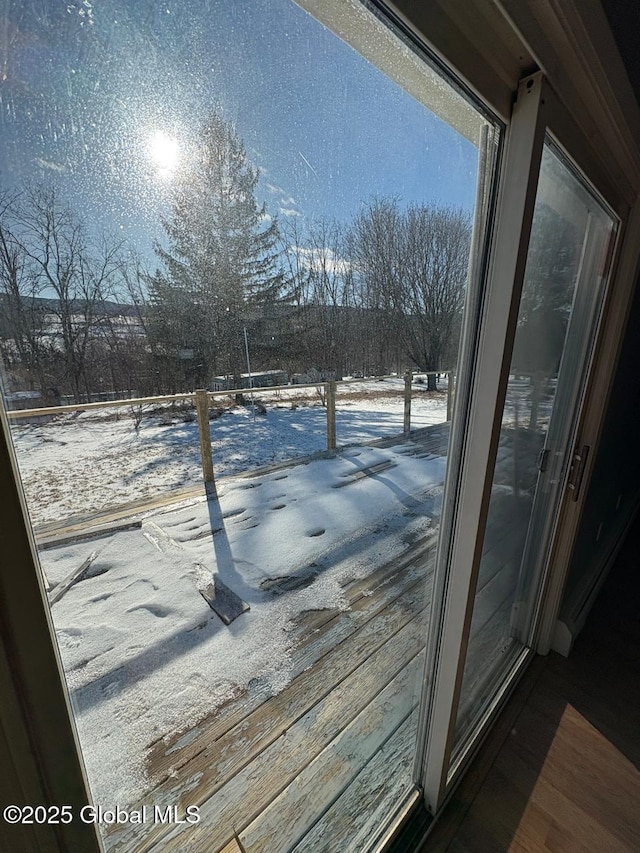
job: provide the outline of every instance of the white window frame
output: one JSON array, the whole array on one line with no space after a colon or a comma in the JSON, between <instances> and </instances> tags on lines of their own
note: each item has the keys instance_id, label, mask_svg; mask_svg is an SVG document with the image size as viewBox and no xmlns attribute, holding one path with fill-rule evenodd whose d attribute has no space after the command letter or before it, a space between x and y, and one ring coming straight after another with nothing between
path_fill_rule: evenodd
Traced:
<instances>
[{"instance_id":1,"label":"white window frame","mask_svg":"<svg viewBox=\"0 0 640 853\"><path fill-rule=\"evenodd\" d=\"M540 73L521 81L510 125L497 222L497 233L487 285L487 302L469 413L457 412L465 433L461 482L455 482L453 467L447 484L448 498L443 515L443 534L438 559L436 584L443 592L443 601L435 601L428 648L432 686L423 709L426 731L426 743L419 770L427 809L435 814L440 810L492 722L535 652L547 654L569 561L552 561L553 548L564 533L560 516L553 521L550 554L545 559L529 645L506 662L503 677L475 729L475 736L465 743L459 755L452 760L457 714L474 604L502 414L514 340L542 152L545 136L557 138L553 131L560 102ZM584 410L588 380L593 367L592 352L577 407L577 423ZM563 493L563 506L575 503L572 493ZM611 277L608 269L603 304L607 298ZM604 199L600 198L618 225L619 219ZM601 195L582 172L595 197ZM445 515L455 497L454 510L447 519ZM570 446L577 445L575 430ZM600 316L595 337L602 328ZM612 253L617 243L612 240Z\"/></svg>"},{"instance_id":2,"label":"white window frame","mask_svg":"<svg viewBox=\"0 0 640 853\"><path fill-rule=\"evenodd\" d=\"M475 347L469 412L453 411L464 433L459 482L453 481L456 471L450 465L445 486L445 497L449 497L443 512L427 658L427 672L433 686L425 695L423 713L426 740L420 777L428 810L435 814L441 806L450 782L449 767L479 570L503 409L526 261L545 130L544 109L545 79L539 71L520 83L506 142L505 158L501 175L494 243L491 255L478 341L467 342ZM453 453L458 450L452 440Z\"/></svg>"}]
</instances>

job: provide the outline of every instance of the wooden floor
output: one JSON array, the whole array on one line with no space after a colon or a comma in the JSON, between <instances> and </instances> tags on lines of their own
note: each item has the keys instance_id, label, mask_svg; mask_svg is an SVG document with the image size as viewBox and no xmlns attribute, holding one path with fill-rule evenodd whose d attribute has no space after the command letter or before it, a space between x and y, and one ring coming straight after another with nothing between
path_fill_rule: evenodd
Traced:
<instances>
[{"instance_id":1,"label":"wooden floor","mask_svg":"<svg viewBox=\"0 0 640 853\"><path fill-rule=\"evenodd\" d=\"M496 735L490 737L425 846L426 853L499 853L503 851L571 853L638 853L640 845L640 519L629 536L569 659L555 654L537 659L498 723Z\"/></svg>"}]
</instances>

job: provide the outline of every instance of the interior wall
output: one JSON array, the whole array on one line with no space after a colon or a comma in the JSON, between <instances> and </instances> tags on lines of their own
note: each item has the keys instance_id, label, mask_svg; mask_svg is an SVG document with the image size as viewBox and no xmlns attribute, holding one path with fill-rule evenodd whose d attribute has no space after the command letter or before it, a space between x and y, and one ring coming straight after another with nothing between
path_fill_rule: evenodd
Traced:
<instances>
[{"instance_id":1,"label":"interior wall","mask_svg":"<svg viewBox=\"0 0 640 853\"><path fill-rule=\"evenodd\" d=\"M566 583L560 619L568 623L575 622L582 607L640 502L640 443L638 439L638 425L640 421L640 281L637 281L630 314L606 414L601 438Z\"/></svg>"}]
</instances>

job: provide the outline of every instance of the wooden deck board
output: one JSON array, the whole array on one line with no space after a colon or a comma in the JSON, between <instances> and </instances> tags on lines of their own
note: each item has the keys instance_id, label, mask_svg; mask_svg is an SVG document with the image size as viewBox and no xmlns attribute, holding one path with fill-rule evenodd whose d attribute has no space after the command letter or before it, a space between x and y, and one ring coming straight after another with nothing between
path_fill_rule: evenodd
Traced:
<instances>
[{"instance_id":1,"label":"wooden deck board","mask_svg":"<svg viewBox=\"0 0 640 853\"><path fill-rule=\"evenodd\" d=\"M357 609L373 611L377 605L397 597L400 586L409 585L419 578L424 578L428 572L433 571L437 541L437 536L433 532L414 544L399 557L380 567L364 577L348 582L344 587L345 604L352 610ZM298 637L301 645L311 641L315 632L332 620L340 617L344 610L321 610L305 611L295 620L293 634Z\"/></svg>"},{"instance_id":2,"label":"wooden deck board","mask_svg":"<svg viewBox=\"0 0 640 853\"><path fill-rule=\"evenodd\" d=\"M512 643L504 644L504 627L509 621L512 603L508 594L488 621L476 634L469 644L465 665L458 710L456 728L458 736L462 734L482 705L482 700L487 697L483 687L495 674L496 668L502 656L510 650Z\"/></svg>"},{"instance_id":3,"label":"wooden deck board","mask_svg":"<svg viewBox=\"0 0 640 853\"><path fill-rule=\"evenodd\" d=\"M392 586L380 588L369 597L363 596L354 602L348 610L320 625L313 633L300 641L295 659L295 666L304 669L312 665L321 655L330 651L349 636L376 616L394 610L399 599L408 595L411 608L420 607L430 600L430 596L433 574L425 569L421 572L414 572L408 569L406 573L395 576L396 583Z\"/></svg>"},{"instance_id":4,"label":"wooden deck board","mask_svg":"<svg viewBox=\"0 0 640 853\"><path fill-rule=\"evenodd\" d=\"M327 687L347 674L379 646L425 607L424 582L412 576L405 588L402 577L397 577L397 583L381 601L365 597L359 600L369 608L355 614L362 617L356 622L352 611L342 612L339 617L325 624L301 649L301 653L293 658L295 676L289 687L300 684L304 690L312 667L316 666L326 679ZM279 704L278 695L271 697L257 696L253 702L243 693L234 704L226 707L222 714L215 713L199 724L200 733L196 741L192 740L181 749L176 747L183 735L178 733L168 740L159 739L151 755L150 770L155 778L166 778L202 751L202 741L209 743L219 739L264 705L273 710Z\"/></svg>"},{"instance_id":5,"label":"wooden deck board","mask_svg":"<svg viewBox=\"0 0 640 853\"><path fill-rule=\"evenodd\" d=\"M484 587L488 585L507 563L517 561L519 567L522 554L526 532L526 527L522 528L509 519L499 528L491 529L487 536L480 567L477 590L476 594L480 593Z\"/></svg>"},{"instance_id":6,"label":"wooden deck board","mask_svg":"<svg viewBox=\"0 0 640 853\"><path fill-rule=\"evenodd\" d=\"M401 722L407 712L406 704L413 701L415 684L421 660L416 657L421 646L421 632L416 621L407 626L406 649L404 656L398 660L398 650L390 647L373 656L360 668L337 686L241 770L204 801L199 801L201 821L195 827L178 828L160 838L157 845L142 847L155 853L181 851L188 842L189 851L211 853L226 843L236 831L247 850L284 850L288 846L255 842L256 832L265 837L282 831L282 825L300 826L301 814L295 823L292 816L300 811L300 797L307 802L306 813L319 805L320 790L310 803L306 786L315 784L328 795L328 777L342 780L349 771L343 764L349 764L353 776L361 766L360 755L366 760L368 751L374 752ZM252 828L247 839L244 825L260 820L262 829ZM200 799L197 789L181 799L181 805L188 804L189 799ZM336 777L330 759L338 749ZM314 762L324 753L320 766Z\"/></svg>"},{"instance_id":7,"label":"wooden deck board","mask_svg":"<svg viewBox=\"0 0 640 853\"><path fill-rule=\"evenodd\" d=\"M337 849L358 853L367 849L372 839L413 787L412 782L418 712L416 708L385 743L293 849L290 853L324 853L328 850ZM389 767L393 767L397 772L390 774Z\"/></svg>"},{"instance_id":8,"label":"wooden deck board","mask_svg":"<svg viewBox=\"0 0 640 853\"><path fill-rule=\"evenodd\" d=\"M394 678L338 736L295 779L240 835L243 845L249 850L285 850L302 839L317 817L356 777L361 767L379 750L380 744L396 731L412 708L406 709L407 698L412 696L416 678L423 662L421 653Z\"/></svg>"},{"instance_id":9,"label":"wooden deck board","mask_svg":"<svg viewBox=\"0 0 640 853\"><path fill-rule=\"evenodd\" d=\"M164 781L151 792L154 801L163 802L179 801L182 807L198 804L221 789L238 770L253 761L252 771L264 748L289 731L298 719L320 702L345 693L344 703L348 703L351 693L358 702L358 691L366 685L365 676L370 665L378 673L368 689L373 690L375 684L379 687L397 659L402 659L406 644L424 643L424 627L423 620L424 598L419 581L339 644L330 644L329 652L325 654L311 667L302 672L283 692L271 698L249 713L244 712L240 701L235 726L212 740L210 731L206 731L180 751L157 756L154 771L165 773ZM139 847L135 846L145 833L150 839L162 833L162 827L149 833L147 827L132 827L130 833L119 833L115 850L148 849L148 839ZM197 779L197 785L184 793L185 780ZM382 669L375 669L376 659L385 661ZM234 815L243 814L237 803L233 810ZM345 613L342 622L347 624L349 616ZM208 745L202 750L203 738ZM307 744L304 754L308 756L309 748ZM346 680L349 687L341 687Z\"/></svg>"},{"instance_id":10,"label":"wooden deck board","mask_svg":"<svg viewBox=\"0 0 640 853\"><path fill-rule=\"evenodd\" d=\"M240 847L235 839L227 844L219 853L244 853Z\"/></svg>"}]
</instances>

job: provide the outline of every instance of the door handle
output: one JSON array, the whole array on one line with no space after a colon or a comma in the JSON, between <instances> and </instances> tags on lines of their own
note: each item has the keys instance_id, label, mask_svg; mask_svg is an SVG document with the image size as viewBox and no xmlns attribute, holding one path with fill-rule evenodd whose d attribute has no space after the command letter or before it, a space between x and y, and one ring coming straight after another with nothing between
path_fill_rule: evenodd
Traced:
<instances>
[{"instance_id":1,"label":"door handle","mask_svg":"<svg viewBox=\"0 0 640 853\"><path fill-rule=\"evenodd\" d=\"M590 445L584 445L579 452L574 453L572 459L568 485L567 488L573 492L572 499L575 503L578 499L581 488L587 461L590 450Z\"/></svg>"}]
</instances>

